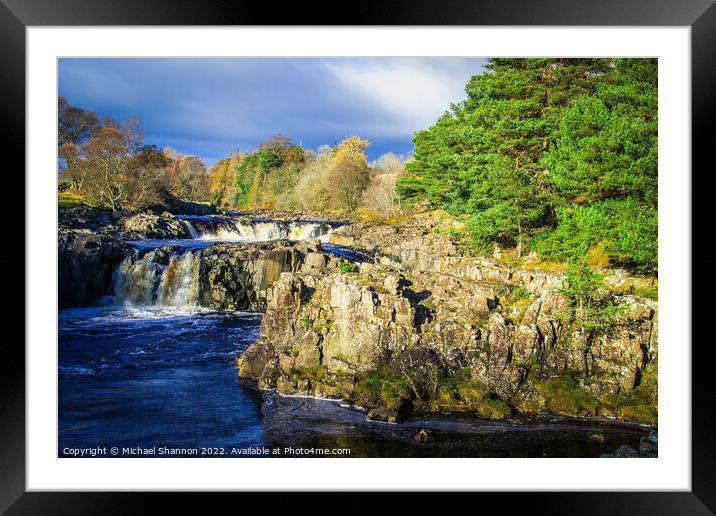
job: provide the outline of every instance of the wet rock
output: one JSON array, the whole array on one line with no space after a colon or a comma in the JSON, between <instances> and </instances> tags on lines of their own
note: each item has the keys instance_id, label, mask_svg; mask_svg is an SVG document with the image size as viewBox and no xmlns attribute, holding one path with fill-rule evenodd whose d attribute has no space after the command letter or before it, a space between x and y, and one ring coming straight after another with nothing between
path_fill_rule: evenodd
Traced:
<instances>
[{"instance_id":1,"label":"wet rock","mask_svg":"<svg viewBox=\"0 0 716 516\"><path fill-rule=\"evenodd\" d=\"M658 436L657 432L652 430L649 435L641 438L639 445L639 455L645 457L658 457Z\"/></svg>"},{"instance_id":2,"label":"wet rock","mask_svg":"<svg viewBox=\"0 0 716 516\"><path fill-rule=\"evenodd\" d=\"M100 234L85 230L62 230L58 236L58 301L60 307L88 304L97 300L108 293L112 282L112 276L115 269L124 257L127 251L124 246L119 240L108 235Z\"/></svg>"},{"instance_id":3,"label":"wet rock","mask_svg":"<svg viewBox=\"0 0 716 516\"><path fill-rule=\"evenodd\" d=\"M385 407L380 407L369 410L366 420L375 421L390 423L397 423L399 415L398 411Z\"/></svg>"},{"instance_id":4,"label":"wet rock","mask_svg":"<svg viewBox=\"0 0 716 516\"><path fill-rule=\"evenodd\" d=\"M177 219L170 212L165 212L160 215L156 215L148 213L141 213L120 219L119 223L123 236L133 239L152 238L162 239L183 238L188 238L190 235L187 226L181 221Z\"/></svg>"},{"instance_id":5,"label":"wet rock","mask_svg":"<svg viewBox=\"0 0 716 516\"><path fill-rule=\"evenodd\" d=\"M216 244L200 251L201 266L200 271L200 305L220 310L244 310L265 311L267 305L276 295L274 284L284 272L302 272L308 274L324 274L331 266L335 266L336 260L322 251L319 245L275 241L261 244Z\"/></svg>"},{"instance_id":6,"label":"wet rock","mask_svg":"<svg viewBox=\"0 0 716 516\"><path fill-rule=\"evenodd\" d=\"M424 429L422 429L418 431L414 437L414 440L418 442L424 443L428 441L429 435L428 431Z\"/></svg>"},{"instance_id":7,"label":"wet rock","mask_svg":"<svg viewBox=\"0 0 716 516\"><path fill-rule=\"evenodd\" d=\"M635 458L639 456L639 453L635 449L630 446L625 444L621 446L613 453L616 458Z\"/></svg>"},{"instance_id":8,"label":"wet rock","mask_svg":"<svg viewBox=\"0 0 716 516\"><path fill-rule=\"evenodd\" d=\"M589 439L597 442L604 443L608 440L604 434L590 434Z\"/></svg>"}]
</instances>

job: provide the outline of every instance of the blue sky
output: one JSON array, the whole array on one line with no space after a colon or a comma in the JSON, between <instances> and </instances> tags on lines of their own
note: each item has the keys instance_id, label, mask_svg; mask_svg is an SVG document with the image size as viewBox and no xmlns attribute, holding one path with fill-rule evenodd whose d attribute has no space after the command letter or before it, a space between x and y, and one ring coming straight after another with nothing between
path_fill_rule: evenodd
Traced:
<instances>
[{"instance_id":1,"label":"blue sky","mask_svg":"<svg viewBox=\"0 0 716 516\"><path fill-rule=\"evenodd\" d=\"M353 133L371 141L368 153L371 160L386 152L411 153L413 132L430 126L452 103L465 99L464 87L472 75L480 73L486 60L479 58L370 58L256 59L252 58L156 59L64 59L59 62L59 93L72 104L118 120L137 116L145 133L145 142L161 147L170 146L183 154L198 155L208 165L238 149L248 152L273 134L281 133L308 148L331 145Z\"/></svg>"}]
</instances>

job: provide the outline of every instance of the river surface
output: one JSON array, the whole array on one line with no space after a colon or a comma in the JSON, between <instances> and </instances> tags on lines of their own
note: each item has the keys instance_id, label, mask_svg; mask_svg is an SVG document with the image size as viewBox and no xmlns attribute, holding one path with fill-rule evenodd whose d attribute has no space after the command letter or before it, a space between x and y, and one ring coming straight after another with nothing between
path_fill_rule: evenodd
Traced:
<instances>
[{"instance_id":1,"label":"river surface","mask_svg":"<svg viewBox=\"0 0 716 516\"><path fill-rule=\"evenodd\" d=\"M59 404L58 409L59 432L58 457L77 456L78 450L105 449L96 456L121 456L216 456L223 457L260 456L314 456L327 453L346 457L597 457L626 443L638 449L639 440L649 429L609 422L576 420L547 417L497 422L466 416L412 417L396 425L365 421L365 411L330 400L281 396L272 391L258 391L251 382L238 381L234 360L258 337L262 314L245 312L217 312L194 306L128 306L117 304L59 310L58 383ZM179 241L185 252L222 239L207 239L204 233ZM354 260L362 258L349 249L326 245L327 250ZM138 249L154 248L168 241L135 241ZM298 228L314 236L315 229Z\"/></svg>"},{"instance_id":2,"label":"river surface","mask_svg":"<svg viewBox=\"0 0 716 516\"><path fill-rule=\"evenodd\" d=\"M118 447L123 457L122 448L158 448L148 455L159 455L158 447L186 448L178 454L209 453L230 457L235 448L241 453L256 453L248 448L293 448L350 449L350 456L553 457L595 457L626 444L636 447L645 429L617 424L563 420L549 418L508 423L488 421L470 417L411 418L397 425L365 421L365 412L333 401L280 395L255 390L251 384L238 381L233 361L257 337L262 314L239 312L217 312L197 309L162 307L129 308L111 306L65 309L59 311L59 456L69 456L68 448ZM421 429L427 429L427 442L418 442L415 437ZM603 444L589 437L596 433L607 438Z\"/></svg>"}]
</instances>

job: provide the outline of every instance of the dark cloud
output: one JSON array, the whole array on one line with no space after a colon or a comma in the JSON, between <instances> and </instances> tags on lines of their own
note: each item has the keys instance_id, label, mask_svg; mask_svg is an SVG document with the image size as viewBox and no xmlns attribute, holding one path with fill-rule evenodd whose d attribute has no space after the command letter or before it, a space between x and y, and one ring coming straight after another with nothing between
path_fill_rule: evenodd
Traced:
<instances>
[{"instance_id":1,"label":"dark cloud","mask_svg":"<svg viewBox=\"0 0 716 516\"><path fill-rule=\"evenodd\" d=\"M311 148L334 143L351 134L357 134L371 141L369 156L373 159L386 152L408 154L412 148L411 140L414 132L426 127L454 102L464 99L464 86L471 76L481 71L484 59L444 58L414 58L254 59L250 58L222 59L72 59L64 58L59 62L59 94L67 97L70 103L116 119L139 118L146 135L146 143L173 147L182 153L198 155L209 164L236 149L249 150L273 134L282 133Z\"/></svg>"}]
</instances>

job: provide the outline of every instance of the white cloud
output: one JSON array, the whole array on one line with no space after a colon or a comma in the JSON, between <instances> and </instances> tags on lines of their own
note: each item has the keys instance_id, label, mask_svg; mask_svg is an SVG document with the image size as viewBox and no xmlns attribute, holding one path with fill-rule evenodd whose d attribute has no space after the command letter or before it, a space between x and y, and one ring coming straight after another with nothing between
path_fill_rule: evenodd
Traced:
<instances>
[{"instance_id":1,"label":"white cloud","mask_svg":"<svg viewBox=\"0 0 716 516\"><path fill-rule=\"evenodd\" d=\"M390 113L392 121L389 127L383 128L394 134L409 134L418 129L426 128L448 109L451 104L465 99L464 87L472 75L480 72L482 63L475 60L451 59L429 59L397 58L386 60L372 60L363 62L359 60L333 61L324 62L324 66L338 84L349 90L354 97Z\"/></svg>"}]
</instances>

